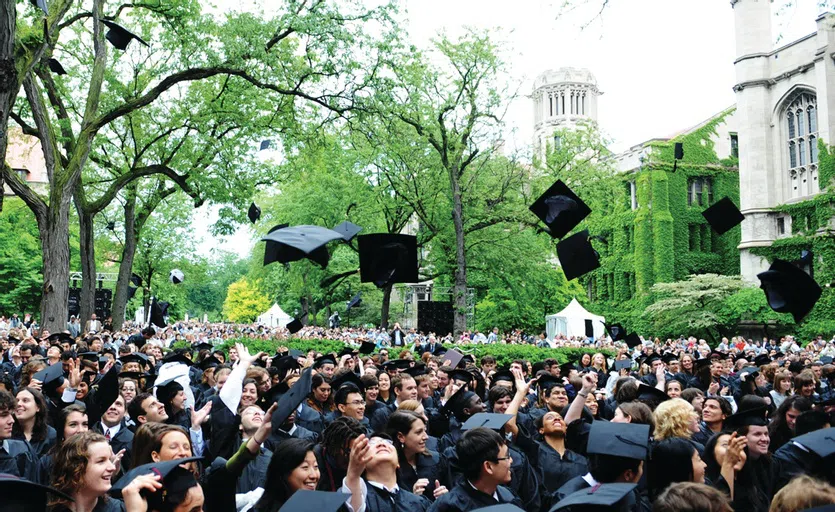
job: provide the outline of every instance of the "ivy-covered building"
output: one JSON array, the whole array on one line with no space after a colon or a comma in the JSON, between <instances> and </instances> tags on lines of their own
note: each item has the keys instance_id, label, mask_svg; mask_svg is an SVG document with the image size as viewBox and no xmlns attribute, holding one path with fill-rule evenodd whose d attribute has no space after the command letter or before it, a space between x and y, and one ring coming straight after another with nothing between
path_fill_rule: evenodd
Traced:
<instances>
[{"instance_id":1,"label":"ivy-covered building","mask_svg":"<svg viewBox=\"0 0 835 512\"><path fill-rule=\"evenodd\" d=\"M700 212L727 195L738 204L739 196L737 158L738 145L735 108L731 107L694 127L668 138L653 139L637 145L613 158L617 171L611 200L596 206L586 223L591 233L601 235L607 240L607 244L595 244L601 257L601 268L581 278L590 297L595 303L613 305L646 295L653 284L680 280L693 273L738 274L740 227L735 228L721 236L712 231ZM677 141L683 143L685 159L674 165L674 145Z\"/></svg>"}]
</instances>

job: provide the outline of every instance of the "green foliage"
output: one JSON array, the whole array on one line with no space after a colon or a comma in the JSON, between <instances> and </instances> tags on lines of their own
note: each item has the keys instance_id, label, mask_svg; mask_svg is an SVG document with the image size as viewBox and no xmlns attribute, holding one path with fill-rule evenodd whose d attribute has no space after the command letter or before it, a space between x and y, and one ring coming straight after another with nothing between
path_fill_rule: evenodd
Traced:
<instances>
[{"instance_id":1,"label":"green foliage","mask_svg":"<svg viewBox=\"0 0 835 512\"><path fill-rule=\"evenodd\" d=\"M260 291L257 284L252 282L245 278L243 278L229 285L226 298L223 305L223 311L224 317L235 323L251 323L262 313L268 309L271 305L269 298Z\"/></svg>"},{"instance_id":2,"label":"green foliage","mask_svg":"<svg viewBox=\"0 0 835 512\"><path fill-rule=\"evenodd\" d=\"M37 227L34 216L19 198L5 198L2 213L0 213L0 314L8 317L15 313L34 312L39 310L42 291L42 271L41 250Z\"/></svg>"}]
</instances>

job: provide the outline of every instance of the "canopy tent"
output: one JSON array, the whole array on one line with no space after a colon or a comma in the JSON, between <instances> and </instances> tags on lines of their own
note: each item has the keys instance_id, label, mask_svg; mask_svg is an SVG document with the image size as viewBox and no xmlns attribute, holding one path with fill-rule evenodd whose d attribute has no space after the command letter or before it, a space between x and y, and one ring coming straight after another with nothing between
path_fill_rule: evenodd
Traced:
<instances>
[{"instance_id":1,"label":"canopy tent","mask_svg":"<svg viewBox=\"0 0 835 512\"><path fill-rule=\"evenodd\" d=\"M284 312L276 302L269 310L261 314L257 319L258 324L270 327L284 326L293 320L291 316Z\"/></svg>"},{"instance_id":2,"label":"canopy tent","mask_svg":"<svg viewBox=\"0 0 835 512\"><path fill-rule=\"evenodd\" d=\"M585 324L586 320L591 320L595 339L604 335L604 326L605 318L601 316L589 313L574 297L569 305L558 313L546 316L546 332L549 340L553 340L556 335L561 334L567 337L585 337Z\"/></svg>"}]
</instances>

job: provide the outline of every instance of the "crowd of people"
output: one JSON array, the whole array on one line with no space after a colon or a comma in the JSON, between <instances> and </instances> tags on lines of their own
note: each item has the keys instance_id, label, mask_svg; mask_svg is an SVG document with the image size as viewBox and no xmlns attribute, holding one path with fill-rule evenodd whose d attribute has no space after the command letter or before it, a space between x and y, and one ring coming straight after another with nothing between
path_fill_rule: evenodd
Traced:
<instances>
[{"instance_id":1,"label":"crowd of people","mask_svg":"<svg viewBox=\"0 0 835 512\"><path fill-rule=\"evenodd\" d=\"M797 511L835 503L835 346L821 337L804 345L789 337L773 340L723 339L713 349L703 340L605 337L596 339L472 332L453 339L401 329L304 327L292 337L341 340L346 348L336 353L298 352L285 329L180 322L164 329L128 325L115 333L96 323L91 330L50 333L3 319L0 390L0 506L80 512L105 511L295 511L316 509L320 512L469 511L502 504L530 512L569 510L680 511ZM504 343L588 348L577 360L502 361L486 354L477 360L466 345ZM228 338L274 339L275 353L251 353L244 344L229 345Z\"/></svg>"}]
</instances>

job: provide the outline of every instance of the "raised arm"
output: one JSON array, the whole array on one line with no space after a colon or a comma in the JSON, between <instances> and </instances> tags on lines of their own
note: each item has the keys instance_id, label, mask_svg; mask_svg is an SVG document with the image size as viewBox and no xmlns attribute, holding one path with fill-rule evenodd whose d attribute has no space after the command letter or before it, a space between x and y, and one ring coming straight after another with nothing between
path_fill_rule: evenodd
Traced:
<instances>
[{"instance_id":1,"label":"raised arm","mask_svg":"<svg viewBox=\"0 0 835 512\"><path fill-rule=\"evenodd\" d=\"M567 425L580 418L585 404L586 397L596 389L597 381L597 374L594 372L590 372L583 375L582 380L583 383L582 388L577 394L573 401L570 405L565 417L564 420Z\"/></svg>"},{"instance_id":2,"label":"raised arm","mask_svg":"<svg viewBox=\"0 0 835 512\"><path fill-rule=\"evenodd\" d=\"M511 371L514 375L516 390L514 397L506 410L506 414L510 414L513 416L506 424L507 431L511 433L515 439L518 435L517 415L522 404L530 389L531 384L536 381L533 379L529 382L525 381L523 373L518 369L512 369Z\"/></svg>"}]
</instances>

